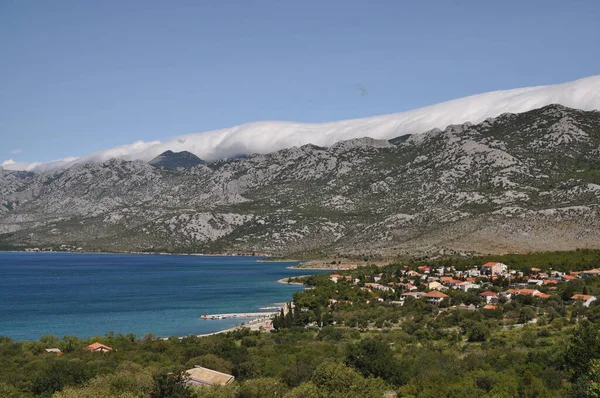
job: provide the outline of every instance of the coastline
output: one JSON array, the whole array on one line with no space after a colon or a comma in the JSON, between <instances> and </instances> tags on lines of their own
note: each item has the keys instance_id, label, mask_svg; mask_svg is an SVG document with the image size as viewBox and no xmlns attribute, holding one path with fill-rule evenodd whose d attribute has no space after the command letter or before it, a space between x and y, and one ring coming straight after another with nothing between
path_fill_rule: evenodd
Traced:
<instances>
[{"instance_id":1,"label":"coastline","mask_svg":"<svg viewBox=\"0 0 600 398\"><path fill-rule=\"evenodd\" d=\"M287 267L290 269L323 270L339 271L350 270L366 266L381 266L388 265L390 261L369 261L367 262L363 261L341 260L317 259L315 260L311 260L305 261L300 264Z\"/></svg>"},{"instance_id":2,"label":"coastline","mask_svg":"<svg viewBox=\"0 0 600 398\"><path fill-rule=\"evenodd\" d=\"M312 275L297 275L299 276L295 276L283 278L278 280L277 282L279 283L293 285L305 286L303 283L299 282L292 282L288 281L292 278L295 278L311 276ZM291 267L287 267L288 269Z\"/></svg>"}]
</instances>

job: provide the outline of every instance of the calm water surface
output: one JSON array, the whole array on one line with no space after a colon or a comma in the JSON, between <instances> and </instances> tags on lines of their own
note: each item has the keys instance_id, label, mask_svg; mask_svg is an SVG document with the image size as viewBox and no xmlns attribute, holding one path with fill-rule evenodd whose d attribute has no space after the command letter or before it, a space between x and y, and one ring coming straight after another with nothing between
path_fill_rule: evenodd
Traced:
<instances>
[{"instance_id":1,"label":"calm water surface","mask_svg":"<svg viewBox=\"0 0 600 398\"><path fill-rule=\"evenodd\" d=\"M213 332L231 327L242 321L238 319L218 320L202 320L200 315L216 313L257 312L259 308L290 300L293 294L301 286L276 283L280 278L318 272L286 269L291 263L257 262L257 257L236 257L51 253L0 253L0 335L18 339L34 340L45 334L91 337L113 331L117 333L134 333L140 337L150 332L160 336L180 336Z\"/></svg>"}]
</instances>

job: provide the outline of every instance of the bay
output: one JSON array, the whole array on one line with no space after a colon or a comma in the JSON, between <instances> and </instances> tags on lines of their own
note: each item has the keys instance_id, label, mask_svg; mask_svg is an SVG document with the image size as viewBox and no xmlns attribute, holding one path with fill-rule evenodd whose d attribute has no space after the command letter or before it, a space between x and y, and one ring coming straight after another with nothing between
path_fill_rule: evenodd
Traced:
<instances>
[{"instance_id":1,"label":"bay","mask_svg":"<svg viewBox=\"0 0 600 398\"><path fill-rule=\"evenodd\" d=\"M43 334L53 334L57 336L72 335L82 338L101 336L111 331L118 333L135 333L139 338L149 333L162 337L209 333L229 328L241 323L242 319L202 320L202 314L258 312L260 308L291 300L292 294L302 286L277 283L278 279L318 272L314 271L288 269L290 262L261 262L259 257L163 255L54 253L0 253L0 336L7 336L13 339L36 340Z\"/></svg>"}]
</instances>

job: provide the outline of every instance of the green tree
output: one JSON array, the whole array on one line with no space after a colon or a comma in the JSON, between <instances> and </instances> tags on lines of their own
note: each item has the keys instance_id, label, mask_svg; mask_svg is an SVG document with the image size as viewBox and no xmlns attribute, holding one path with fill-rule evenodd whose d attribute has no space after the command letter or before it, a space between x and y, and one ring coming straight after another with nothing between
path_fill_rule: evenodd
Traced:
<instances>
[{"instance_id":1,"label":"green tree","mask_svg":"<svg viewBox=\"0 0 600 398\"><path fill-rule=\"evenodd\" d=\"M267 377L265 378L259 378L246 381L240 384L238 395L241 398L276 398L283 397L288 389L285 384L277 379Z\"/></svg>"},{"instance_id":2,"label":"green tree","mask_svg":"<svg viewBox=\"0 0 600 398\"><path fill-rule=\"evenodd\" d=\"M485 324L481 322L471 322L467 328L467 338L469 342L481 342L485 341L489 338L490 332L489 328Z\"/></svg>"},{"instance_id":3,"label":"green tree","mask_svg":"<svg viewBox=\"0 0 600 398\"><path fill-rule=\"evenodd\" d=\"M89 379L92 375L87 366L79 361L62 359L56 359L53 360L35 375L31 388L34 393L38 395L50 395L68 385L80 385Z\"/></svg>"},{"instance_id":4,"label":"green tree","mask_svg":"<svg viewBox=\"0 0 600 398\"><path fill-rule=\"evenodd\" d=\"M348 346L346 357L346 363L356 368L365 376L378 377L395 384L402 384L403 380L400 372L400 368L388 344L382 341L371 339L364 339L357 343Z\"/></svg>"},{"instance_id":5,"label":"green tree","mask_svg":"<svg viewBox=\"0 0 600 398\"><path fill-rule=\"evenodd\" d=\"M193 394L191 390L187 385L188 375L182 370L174 372L160 372L155 375L153 379L153 384L148 398L193 398Z\"/></svg>"},{"instance_id":6,"label":"green tree","mask_svg":"<svg viewBox=\"0 0 600 398\"><path fill-rule=\"evenodd\" d=\"M24 398L25 396L16 388L10 385L0 382L0 397L5 398Z\"/></svg>"},{"instance_id":7,"label":"green tree","mask_svg":"<svg viewBox=\"0 0 600 398\"><path fill-rule=\"evenodd\" d=\"M565 356L565 365L567 369L571 374L571 379L574 381L588 372L590 368L591 361L595 359L600 359L600 335L597 327L593 324L587 321L583 321L575 330Z\"/></svg>"},{"instance_id":8,"label":"green tree","mask_svg":"<svg viewBox=\"0 0 600 398\"><path fill-rule=\"evenodd\" d=\"M383 380L376 378L365 378L360 374L354 370L339 363L325 362L316 368L311 379L311 383L315 385L317 390L303 384L297 388L303 390L308 395L291 395L295 397L313 397L314 391L320 391L318 397L329 398L353 398L357 397L366 398L381 398L388 387Z\"/></svg>"}]
</instances>

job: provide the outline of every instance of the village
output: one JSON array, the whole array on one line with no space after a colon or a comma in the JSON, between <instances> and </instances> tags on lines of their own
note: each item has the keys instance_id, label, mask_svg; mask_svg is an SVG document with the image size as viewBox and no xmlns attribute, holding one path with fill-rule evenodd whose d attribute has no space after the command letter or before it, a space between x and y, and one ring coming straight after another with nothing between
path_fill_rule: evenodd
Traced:
<instances>
[{"instance_id":1,"label":"village","mask_svg":"<svg viewBox=\"0 0 600 398\"><path fill-rule=\"evenodd\" d=\"M331 274L328 279L335 283L347 283L373 294L372 300L400 306L408 299L424 300L431 304L441 307L468 310L482 309L489 310L498 310L502 304L509 302L518 296L529 297L540 300L546 300L556 295L557 287L560 283L600 276L600 268L581 271L569 271L565 272L554 270L543 271L539 268L531 268L529 273L511 269L505 264L498 262L488 262L480 266L460 271L451 266L432 267L423 265L410 270L408 266L403 266L401 271L393 273L381 273L358 277L350 275ZM469 292L478 294L480 303L450 305L453 292ZM567 297L574 303L579 302L585 307L589 307L598 297L586 293L585 288ZM338 304L338 299L329 297L329 307Z\"/></svg>"}]
</instances>

